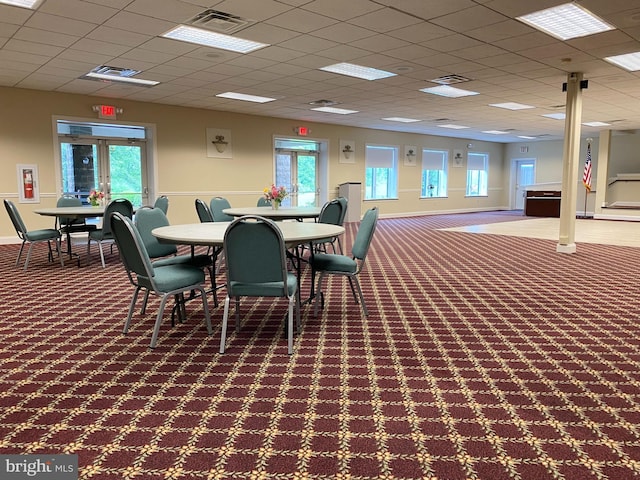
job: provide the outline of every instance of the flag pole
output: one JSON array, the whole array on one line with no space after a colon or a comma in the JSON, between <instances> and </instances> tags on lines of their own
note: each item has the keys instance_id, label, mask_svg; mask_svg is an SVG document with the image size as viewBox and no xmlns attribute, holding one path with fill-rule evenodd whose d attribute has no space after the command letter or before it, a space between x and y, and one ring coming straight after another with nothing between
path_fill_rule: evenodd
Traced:
<instances>
[{"instance_id":1,"label":"flag pole","mask_svg":"<svg viewBox=\"0 0 640 480\"><path fill-rule=\"evenodd\" d=\"M585 188L584 207L584 218L587 218L587 203L588 195L591 190L591 178L592 168L591 161L592 163L591 152L591 144L593 140L592 138L587 138L587 152L584 170L583 177L583 184Z\"/></svg>"}]
</instances>

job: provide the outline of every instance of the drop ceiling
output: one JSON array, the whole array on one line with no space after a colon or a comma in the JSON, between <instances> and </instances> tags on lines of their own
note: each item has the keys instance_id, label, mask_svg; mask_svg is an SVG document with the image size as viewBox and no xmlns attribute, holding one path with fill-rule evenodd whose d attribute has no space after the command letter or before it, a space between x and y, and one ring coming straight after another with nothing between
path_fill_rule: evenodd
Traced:
<instances>
[{"instance_id":1,"label":"drop ceiling","mask_svg":"<svg viewBox=\"0 0 640 480\"><path fill-rule=\"evenodd\" d=\"M640 72L629 72L602 60L607 56L640 51L640 0L583 0L578 3L614 26L615 30L562 42L515 19L519 16L563 3L567 0L165 0L43 0L36 10L0 5L0 86L100 96L114 101L121 99L285 118L300 123L315 122L501 142L522 142L521 135L547 140L564 138L564 121L547 118L545 114L563 112L567 94L561 89L570 72L582 72L589 86L582 93L582 122L607 122L614 131L640 131ZM176 25L188 23L209 8L238 19L230 34L270 45L246 55L160 37ZM79 78L100 65L140 71L139 77L160 81L158 86L146 87L88 80ZM397 73L393 77L369 81L319 70L341 61ZM424 93L419 90L438 85L431 80L449 76L469 79L454 86L480 93L471 97L447 98ZM272 102L260 104L215 97L229 91L275 98ZM359 112L348 115L338 115L310 110L321 100L334 102L333 106ZM507 102L521 103L536 107L523 110L506 110L488 105ZM595 136L602 127L582 127L582 136ZM470 127L456 131L438 126L448 123ZM411 123L382 120L395 117L420 120ZM503 131L499 136L482 131Z\"/></svg>"}]
</instances>

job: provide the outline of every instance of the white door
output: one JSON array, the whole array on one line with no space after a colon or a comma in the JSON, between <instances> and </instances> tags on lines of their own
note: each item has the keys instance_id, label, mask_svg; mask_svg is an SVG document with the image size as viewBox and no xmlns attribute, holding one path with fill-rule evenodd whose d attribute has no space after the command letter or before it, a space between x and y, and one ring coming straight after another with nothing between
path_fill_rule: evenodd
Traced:
<instances>
[{"instance_id":1,"label":"white door","mask_svg":"<svg viewBox=\"0 0 640 480\"><path fill-rule=\"evenodd\" d=\"M524 205L527 187L535 183L535 159L520 159L515 161L515 210L524 210Z\"/></svg>"}]
</instances>

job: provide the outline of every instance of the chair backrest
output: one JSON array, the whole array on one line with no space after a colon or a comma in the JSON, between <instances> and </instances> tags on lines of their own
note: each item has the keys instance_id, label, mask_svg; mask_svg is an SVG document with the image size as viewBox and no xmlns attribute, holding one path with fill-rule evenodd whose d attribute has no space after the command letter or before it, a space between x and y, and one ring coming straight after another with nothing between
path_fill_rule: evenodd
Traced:
<instances>
[{"instance_id":1,"label":"chair backrest","mask_svg":"<svg viewBox=\"0 0 640 480\"><path fill-rule=\"evenodd\" d=\"M109 224L109 228L112 232L115 240L124 266L133 283L134 280L131 274L134 272L139 282L141 278L151 279L154 275L154 270L141 237L135 226L130 218L116 211L110 218Z\"/></svg>"},{"instance_id":2,"label":"chair backrest","mask_svg":"<svg viewBox=\"0 0 640 480\"><path fill-rule=\"evenodd\" d=\"M197 198L195 201L195 206L198 217L201 223L210 222L214 222L213 216L209 207L203 200Z\"/></svg>"},{"instance_id":3,"label":"chair backrest","mask_svg":"<svg viewBox=\"0 0 640 480\"><path fill-rule=\"evenodd\" d=\"M248 215L234 220L225 232L223 247L226 261L227 285L229 296L238 295L253 295L260 296L268 291L270 296L287 296L287 268L285 244L281 231L273 221L260 216Z\"/></svg>"},{"instance_id":4,"label":"chair backrest","mask_svg":"<svg viewBox=\"0 0 640 480\"><path fill-rule=\"evenodd\" d=\"M163 212L163 213L167 214L169 205L169 200L167 196L164 195L157 197L154 204L154 208L160 208Z\"/></svg>"},{"instance_id":5,"label":"chair backrest","mask_svg":"<svg viewBox=\"0 0 640 480\"><path fill-rule=\"evenodd\" d=\"M21 216L14 203L6 199L4 201L5 207L8 213L14 227L20 239L24 239L28 231L21 217Z\"/></svg>"},{"instance_id":6,"label":"chair backrest","mask_svg":"<svg viewBox=\"0 0 640 480\"><path fill-rule=\"evenodd\" d=\"M258 207L271 206L271 203L266 197L262 196L260 197L259 197L257 201L257 205Z\"/></svg>"},{"instance_id":7,"label":"chair backrest","mask_svg":"<svg viewBox=\"0 0 640 480\"><path fill-rule=\"evenodd\" d=\"M357 259L361 260L363 262L369 249L376 227L379 213L377 207L374 207L366 211L361 222L352 247L352 256Z\"/></svg>"},{"instance_id":8,"label":"chair backrest","mask_svg":"<svg viewBox=\"0 0 640 480\"><path fill-rule=\"evenodd\" d=\"M117 212L128 218L133 218L133 208L132 204L128 199L122 198L118 198L110 201L105 208L102 229L102 235L103 237L111 234L111 226L110 219L113 214Z\"/></svg>"},{"instance_id":9,"label":"chair backrest","mask_svg":"<svg viewBox=\"0 0 640 480\"><path fill-rule=\"evenodd\" d=\"M223 210L231 207L230 203L226 198L222 197L213 197L210 202L210 208L213 218L215 222L228 221L234 220L234 217L223 213Z\"/></svg>"},{"instance_id":10,"label":"chair backrest","mask_svg":"<svg viewBox=\"0 0 640 480\"><path fill-rule=\"evenodd\" d=\"M82 200L72 195L67 195L65 194L58 199L56 205L58 207L82 207ZM74 223L83 223L71 217L62 216L57 217L58 227L64 227Z\"/></svg>"},{"instance_id":11,"label":"chair backrest","mask_svg":"<svg viewBox=\"0 0 640 480\"><path fill-rule=\"evenodd\" d=\"M345 217L342 214L343 209L342 205L338 199L333 199L323 205L318 218L318 223L323 223L327 224L340 225L340 219Z\"/></svg>"},{"instance_id":12,"label":"chair backrest","mask_svg":"<svg viewBox=\"0 0 640 480\"><path fill-rule=\"evenodd\" d=\"M159 227L167 226L170 224L167 217L160 208L144 207L136 211L135 220L135 226L150 258L156 258L177 254L177 246L170 244L166 244L160 243L156 237L151 234L152 230Z\"/></svg>"},{"instance_id":13,"label":"chair backrest","mask_svg":"<svg viewBox=\"0 0 640 480\"><path fill-rule=\"evenodd\" d=\"M337 199L340 203L342 206L342 210L341 217L339 221L338 225L343 226L346 215L348 206L348 200L346 197L340 196L342 197L337 197Z\"/></svg>"}]
</instances>

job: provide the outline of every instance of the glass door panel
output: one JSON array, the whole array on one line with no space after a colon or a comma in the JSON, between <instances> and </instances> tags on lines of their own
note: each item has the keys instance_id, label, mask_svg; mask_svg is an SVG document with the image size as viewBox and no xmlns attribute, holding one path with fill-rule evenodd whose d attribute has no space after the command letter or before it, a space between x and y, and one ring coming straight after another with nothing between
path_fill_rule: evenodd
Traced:
<instances>
[{"instance_id":1,"label":"glass door panel","mask_svg":"<svg viewBox=\"0 0 640 480\"><path fill-rule=\"evenodd\" d=\"M276 186L284 186L290 194L282 204L288 206L315 206L317 203L318 189L317 182L317 171L318 157L316 152L277 149L276 158Z\"/></svg>"},{"instance_id":2,"label":"glass door panel","mask_svg":"<svg viewBox=\"0 0 640 480\"><path fill-rule=\"evenodd\" d=\"M100 161L99 154L98 142L85 141L77 143L60 142L61 154L62 190L64 195L74 195L81 199L85 205L89 203L87 198L91 190L96 188L99 182L99 165Z\"/></svg>"},{"instance_id":3,"label":"glass door panel","mask_svg":"<svg viewBox=\"0 0 640 480\"><path fill-rule=\"evenodd\" d=\"M143 152L142 145L138 142L123 144L119 144L112 142L107 144L108 148L108 163L105 170L106 171L107 193L109 198L125 198L131 201L134 207L139 207L148 202L145 194L145 190L143 179L147 177L144 171Z\"/></svg>"}]
</instances>

